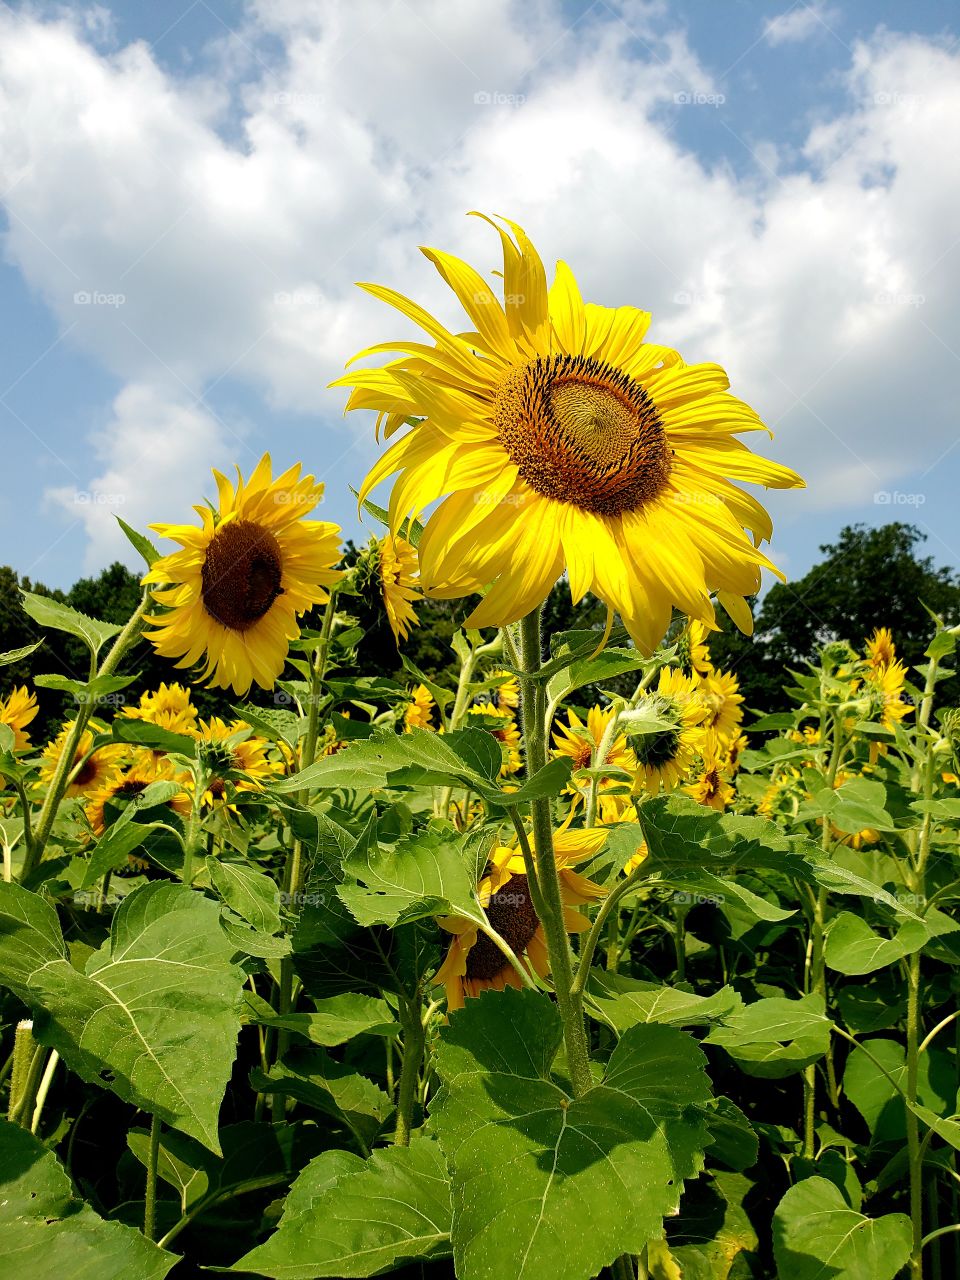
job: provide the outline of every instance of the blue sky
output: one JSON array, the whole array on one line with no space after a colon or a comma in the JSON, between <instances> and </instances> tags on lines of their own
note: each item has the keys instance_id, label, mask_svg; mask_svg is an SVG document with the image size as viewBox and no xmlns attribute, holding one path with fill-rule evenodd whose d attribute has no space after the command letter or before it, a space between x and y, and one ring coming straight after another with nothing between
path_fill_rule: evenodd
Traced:
<instances>
[{"instance_id":1,"label":"blue sky","mask_svg":"<svg viewBox=\"0 0 960 1280\"><path fill-rule=\"evenodd\" d=\"M327 483L326 516L359 534L350 492L378 452L364 414L342 420L343 395L324 388L358 347L403 333L403 323L352 288L356 278L383 280L457 318L416 245L433 242L488 270L496 265L495 243L465 211L476 206L517 217L550 260L569 260L588 298L652 310L651 338L728 368L735 391L757 407L777 436L759 447L808 476L806 492L769 495L776 522L772 557L798 576L844 523L912 519L938 562L960 564L955 403L960 267L955 211L960 201L960 60L952 5L925 0L800 3L509 3L505 0L343 0L173 0L163 5L0 5L0 191L4 192L0 417L6 464L0 483L0 562L59 587L128 553L115 531L114 512L135 524L183 518L210 488L209 466L249 468L265 448L282 464L300 459Z\"/></svg>"}]
</instances>

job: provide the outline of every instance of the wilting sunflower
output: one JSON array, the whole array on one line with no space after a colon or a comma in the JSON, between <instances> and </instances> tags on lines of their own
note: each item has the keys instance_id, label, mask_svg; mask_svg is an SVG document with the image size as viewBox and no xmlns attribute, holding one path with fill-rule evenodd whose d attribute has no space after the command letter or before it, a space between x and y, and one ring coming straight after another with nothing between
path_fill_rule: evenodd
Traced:
<instances>
[{"instance_id":1,"label":"wilting sunflower","mask_svg":"<svg viewBox=\"0 0 960 1280\"><path fill-rule=\"evenodd\" d=\"M605 710L596 705L588 711L586 725L574 710L567 710L567 725L557 722L553 742L556 754L571 759L574 772L591 767L593 756L599 747L615 713L612 707ZM630 775L630 779L613 777L600 779L598 790L600 820L605 823L618 821L630 797L622 792L631 785L637 769L637 761L625 735L621 734L614 737L603 761L597 761L597 767L606 766L621 770ZM574 778L566 790L584 802L590 791L590 780Z\"/></svg>"},{"instance_id":2,"label":"wilting sunflower","mask_svg":"<svg viewBox=\"0 0 960 1280\"><path fill-rule=\"evenodd\" d=\"M429 690L423 684L419 684L412 694L411 702L405 708L403 717L405 733L415 728L434 729L433 714L436 708L436 704Z\"/></svg>"},{"instance_id":3,"label":"wilting sunflower","mask_svg":"<svg viewBox=\"0 0 960 1280\"><path fill-rule=\"evenodd\" d=\"M9 727L14 732L14 751L27 750L30 746L30 737L25 728L32 722L38 713L38 708L35 694L28 691L24 685L13 689L7 697L0 700L0 723Z\"/></svg>"},{"instance_id":4,"label":"wilting sunflower","mask_svg":"<svg viewBox=\"0 0 960 1280\"><path fill-rule=\"evenodd\" d=\"M875 629L873 636L866 641L866 656L869 664L874 670L891 665L897 656L891 630L885 627Z\"/></svg>"},{"instance_id":5,"label":"wilting sunflower","mask_svg":"<svg viewBox=\"0 0 960 1280\"><path fill-rule=\"evenodd\" d=\"M714 733L722 743L738 736L743 714L742 705L744 700L739 691L739 683L735 675L715 670L700 681L698 694L707 711L703 721L704 728Z\"/></svg>"},{"instance_id":6,"label":"wilting sunflower","mask_svg":"<svg viewBox=\"0 0 960 1280\"><path fill-rule=\"evenodd\" d=\"M544 931L531 902L522 854L514 846L495 848L477 893L491 925L505 939L522 963L542 978L551 971ZM522 986L520 977L495 944L478 930L476 923L460 916L444 917L438 921L453 936L447 955L433 980L446 988L448 1010L462 1009L465 997L479 995L482 990ZM575 870L575 866L598 853L609 833L601 829L572 831L562 828L554 834L554 850L564 908L564 924L569 933L581 932L589 928L590 922L576 907L606 896L606 890Z\"/></svg>"},{"instance_id":7,"label":"wilting sunflower","mask_svg":"<svg viewBox=\"0 0 960 1280\"><path fill-rule=\"evenodd\" d=\"M466 625L497 626L517 620L540 604L566 567L574 602L591 590L619 614L638 646L649 654L666 632L673 605L709 624L714 619L711 591L743 630L753 625L744 597L757 592L761 566L773 567L756 546L772 532L766 510L730 480L788 489L804 483L792 470L754 455L736 436L764 426L752 408L727 394L728 378L716 364L687 366L675 350L643 341L651 318L645 311L584 304L570 269L561 262L549 291L543 264L521 227L503 219L513 237L494 223L503 248L503 302L471 266L443 252L423 249L470 316L472 332L453 334L416 303L382 285L361 286L412 319L432 338L432 345L402 340L381 344L354 357L394 350L403 354L382 367L349 372L335 384L353 388L346 407L375 409L391 434L411 416L423 419L394 444L368 474L361 491L364 499L378 483L399 472L390 497L391 530L441 497L419 545L421 584L426 594L451 599L492 586Z\"/></svg>"},{"instance_id":8,"label":"wilting sunflower","mask_svg":"<svg viewBox=\"0 0 960 1280\"><path fill-rule=\"evenodd\" d=\"M152 782L163 780L175 780L175 770L167 760L155 761L145 755L126 769L118 769L89 792L89 800L85 807L85 813L94 835L101 837L109 824L110 809L119 810L143 793ZM166 806L183 818L189 815L191 807L189 797L184 791L166 801Z\"/></svg>"},{"instance_id":9,"label":"wilting sunflower","mask_svg":"<svg viewBox=\"0 0 960 1280\"><path fill-rule=\"evenodd\" d=\"M501 778L513 775L519 771L522 765L521 753L521 737L519 728L509 709L497 707L491 703L486 703L469 707L468 715L475 717L482 716L497 722L495 726L483 725L499 742L503 753L503 762L499 774Z\"/></svg>"},{"instance_id":10,"label":"wilting sunflower","mask_svg":"<svg viewBox=\"0 0 960 1280\"><path fill-rule=\"evenodd\" d=\"M704 732L702 726L706 713L704 704L699 695L700 686L695 678L686 676L676 668L663 668L660 672L656 689L646 694L658 716L668 722L668 727L634 738L634 752L637 762L635 790L655 795L662 789L669 791L675 789L694 763L703 743Z\"/></svg>"},{"instance_id":11,"label":"wilting sunflower","mask_svg":"<svg viewBox=\"0 0 960 1280\"><path fill-rule=\"evenodd\" d=\"M283 669L290 641L301 634L296 617L329 597L326 589L343 576L332 568L339 557L339 527L331 523L305 520L321 499L324 488L310 476L301 477L298 463L273 481L270 455L265 453L247 482L237 473L237 486L214 470L219 496L217 509L196 506L202 526L153 524L154 531L181 544L182 549L158 560L142 581L159 585L152 598L167 611L146 617L153 629L148 635L158 652L184 668L203 662L201 676L215 686L246 694L253 682L269 690Z\"/></svg>"},{"instance_id":12,"label":"wilting sunflower","mask_svg":"<svg viewBox=\"0 0 960 1280\"><path fill-rule=\"evenodd\" d=\"M92 752L95 736L106 732L106 726L92 719L84 730L74 755L70 770L70 780L64 794L68 796L88 794L100 786L114 773L126 756L127 748L122 744L107 743ZM75 722L71 721L64 724L58 735L43 748L39 781L44 788L52 783L55 772Z\"/></svg>"},{"instance_id":13,"label":"wilting sunflower","mask_svg":"<svg viewBox=\"0 0 960 1280\"><path fill-rule=\"evenodd\" d=\"M378 555L379 577L382 597L390 626L396 641L407 638L411 626L420 625L413 604L420 594L417 583L417 556L415 548L403 538L388 534L379 542Z\"/></svg>"},{"instance_id":14,"label":"wilting sunflower","mask_svg":"<svg viewBox=\"0 0 960 1280\"><path fill-rule=\"evenodd\" d=\"M190 689L176 682L168 684L161 682L156 691L148 691L142 694L136 707L125 707L122 712L123 717L145 721L179 734L191 735L196 727L198 709L192 704Z\"/></svg>"}]
</instances>

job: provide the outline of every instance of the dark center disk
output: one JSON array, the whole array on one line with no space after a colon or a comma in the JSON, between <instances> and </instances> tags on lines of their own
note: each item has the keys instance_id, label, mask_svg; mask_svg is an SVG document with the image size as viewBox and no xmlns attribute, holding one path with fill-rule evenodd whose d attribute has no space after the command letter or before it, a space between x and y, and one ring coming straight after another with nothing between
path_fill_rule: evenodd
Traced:
<instances>
[{"instance_id":1,"label":"dark center disk","mask_svg":"<svg viewBox=\"0 0 960 1280\"><path fill-rule=\"evenodd\" d=\"M201 576L201 593L205 608L214 619L233 631L245 632L267 613L278 596L282 594L282 558L279 544L273 534L253 521L237 520L224 525L214 536L207 548Z\"/></svg>"},{"instance_id":2,"label":"dark center disk","mask_svg":"<svg viewBox=\"0 0 960 1280\"><path fill-rule=\"evenodd\" d=\"M556 355L537 359L511 372L498 390L494 415L500 442L522 477L538 494L608 517L638 509L664 492L670 474L672 451L655 405L645 389L623 372L593 357Z\"/></svg>"},{"instance_id":3,"label":"dark center disk","mask_svg":"<svg viewBox=\"0 0 960 1280\"><path fill-rule=\"evenodd\" d=\"M80 786L85 786L94 781L98 774L98 766L94 755L87 757L79 771L73 779L73 785Z\"/></svg>"},{"instance_id":4,"label":"dark center disk","mask_svg":"<svg viewBox=\"0 0 960 1280\"><path fill-rule=\"evenodd\" d=\"M634 749L637 760L641 765L651 768L660 768L675 758L680 744L680 732L676 727L659 733L643 735L635 739Z\"/></svg>"},{"instance_id":5,"label":"dark center disk","mask_svg":"<svg viewBox=\"0 0 960 1280\"><path fill-rule=\"evenodd\" d=\"M519 874L511 877L491 899L486 911L490 924L506 940L516 955L521 956L540 924L530 900L526 875ZM490 980L503 970L508 963L502 951L485 935L479 935L468 956L465 976L470 979Z\"/></svg>"}]
</instances>

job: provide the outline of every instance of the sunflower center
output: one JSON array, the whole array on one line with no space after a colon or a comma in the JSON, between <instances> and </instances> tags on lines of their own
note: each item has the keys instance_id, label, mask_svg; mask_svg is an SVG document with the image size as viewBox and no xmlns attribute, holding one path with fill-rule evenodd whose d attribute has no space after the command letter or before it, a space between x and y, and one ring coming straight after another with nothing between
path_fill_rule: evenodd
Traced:
<instances>
[{"instance_id":1,"label":"sunflower center","mask_svg":"<svg viewBox=\"0 0 960 1280\"><path fill-rule=\"evenodd\" d=\"M537 359L511 372L498 389L494 418L500 441L522 478L539 494L597 514L611 516L638 509L661 494L669 477L672 453L655 406L645 389L627 375L602 361L582 356L556 355Z\"/></svg>"},{"instance_id":2,"label":"sunflower center","mask_svg":"<svg viewBox=\"0 0 960 1280\"><path fill-rule=\"evenodd\" d=\"M520 957L536 932L540 923L531 903L526 875L519 874L511 877L491 898L486 910L490 924L509 944L513 951ZM465 976L470 979L490 980L500 973L508 962L498 947L485 935L479 935L468 955Z\"/></svg>"},{"instance_id":3,"label":"sunflower center","mask_svg":"<svg viewBox=\"0 0 960 1280\"><path fill-rule=\"evenodd\" d=\"M78 786L86 786L97 778L99 772L99 768L95 755L91 755L84 762L79 771L73 778L73 785Z\"/></svg>"},{"instance_id":4,"label":"sunflower center","mask_svg":"<svg viewBox=\"0 0 960 1280\"><path fill-rule=\"evenodd\" d=\"M675 759L680 745L680 731L675 727L658 733L644 735L636 740L634 749L637 760L642 766L657 769Z\"/></svg>"},{"instance_id":5,"label":"sunflower center","mask_svg":"<svg viewBox=\"0 0 960 1280\"><path fill-rule=\"evenodd\" d=\"M248 630L266 614L278 596L282 594L282 558L279 543L271 532L252 520L234 520L217 531L207 548L201 574L201 594L207 613L230 630L241 632Z\"/></svg>"}]
</instances>

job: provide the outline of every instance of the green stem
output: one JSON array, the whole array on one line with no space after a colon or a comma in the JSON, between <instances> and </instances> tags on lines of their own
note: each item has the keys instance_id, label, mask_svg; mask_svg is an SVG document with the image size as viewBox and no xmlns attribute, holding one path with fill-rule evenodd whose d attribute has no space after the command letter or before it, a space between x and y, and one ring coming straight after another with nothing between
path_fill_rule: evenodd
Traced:
<instances>
[{"instance_id":1,"label":"green stem","mask_svg":"<svg viewBox=\"0 0 960 1280\"><path fill-rule=\"evenodd\" d=\"M409 1147L418 1092L418 1082L423 1059L425 1043L425 1031L422 1020L419 995L411 999L401 994L399 1000L399 1010L403 1039L403 1054L399 1086L394 1145Z\"/></svg>"},{"instance_id":2,"label":"green stem","mask_svg":"<svg viewBox=\"0 0 960 1280\"><path fill-rule=\"evenodd\" d=\"M161 1122L155 1114L151 1118L150 1141L146 1174L146 1184L144 1214L144 1235L150 1240L155 1239L157 1172L159 1154Z\"/></svg>"},{"instance_id":3,"label":"green stem","mask_svg":"<svg viewBox=\"0 0 960 1280\"><path fill-rule=\"evenodd\" d=\"M41 860L63 797L78 748L93 710L93 700L85 698L79 706L75 722L62 751L41 809L32 843L26 850L21 880L25 880ZM117 637L107 656L95 674L100 677L112 675L116 670L125 652L138 636L143 618L152 602L151 591L146 590L137 609Z\"/></svg>"},{"instance_id":4,"label":"green stem","mask_svg":"<svg viewBox=\"0 0 960 1280\"><path fill-rule=\"evenodd\" d=\"M636 888L643 877L643 867L638 867L605 898L596 917L581 946L576 975L571 990L576 994L583 994L595 950L607 919L619 905L623 897Z\"/></svg>"},{"instance_id":5,"label":"green stem","mask_svg":"<svg viewBox=\"0 0 960 1280\"><path fill-rule=\"evenodd\" d=\"M587 1036L581 993L573 991L572 957L564 923L564 906L553 846L553 826L550 799L542 796L531 801L532 843L543 910L540 920L545 935L558 1007L562 1021L568 1069L575 1096L581 1096L592 1087ZM541 666L541 651L540 608L523 617L520 624L522 719L528 777L546 765L545 693L542 683L536 678Z\"/></svg>"},{"instance_id":6,"label":"green stem","mask_svg":"<svg viewBox=\"0 0 960 1280\"><path fill-rule=\"evenodd\" d=\"M54 1050L50 1053L36 1096L36 1101L30 1126L31 1133L37 1133L45 1104L60 1057L58 1051Z\"/></svg>"},{"instance_id":7,"label":"green stem","mask_svg":"<svg viewBox=\"0 0 960 1280\"><path fill-rule=\"evenodd\" d=\"M8 1120L29 1129L33 1099L41 1073L46 1050L34 1039L32 1021L26 1020L19 1022L15 1030L10 1089L8 1101Z\"/></svg>"}]
</instances>

